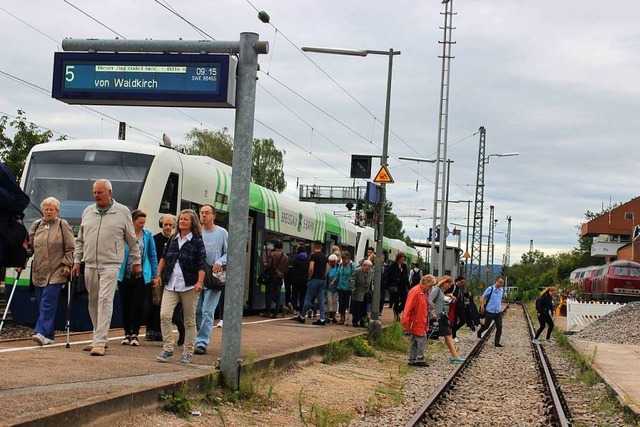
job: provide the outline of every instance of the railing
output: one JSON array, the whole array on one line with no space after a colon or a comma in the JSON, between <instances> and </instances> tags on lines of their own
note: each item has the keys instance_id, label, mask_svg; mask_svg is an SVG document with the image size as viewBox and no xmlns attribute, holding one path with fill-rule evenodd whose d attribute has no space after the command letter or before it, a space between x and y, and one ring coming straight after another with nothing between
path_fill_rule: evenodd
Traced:
<instances>
[{"instance_id":1,"label":"railing","mask_svg":"<svg viewBox=\"0 0 640 427\"><path fill-rule=\"evenodd\" d=\"M591 323L603 316L625 305L626 304L614 303L582 302L571 301L567 301L567 331L579 331Z\"/></svg>"},{"instance_id":2,"label":"railing","mask_svg":"<svg viewBox=\"0 0 640 427\"><path fill-rule=\"evenodd\" d=\"M301 201L309 201L323 203L321 202L329 203L332 201L336 201L339 203L344 203L351 200L354 203L364 200L366 195L366 187L358 186L357 187L333 186L301 185L299 187L299 197Z\"/></svg>"}]
</instances>

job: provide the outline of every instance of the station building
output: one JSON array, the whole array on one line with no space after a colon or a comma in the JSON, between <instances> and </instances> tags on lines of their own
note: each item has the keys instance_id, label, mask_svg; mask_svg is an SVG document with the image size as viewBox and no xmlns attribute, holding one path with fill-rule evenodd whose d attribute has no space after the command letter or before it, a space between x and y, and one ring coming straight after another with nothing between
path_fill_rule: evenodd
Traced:
<instances>
[{"instance_id":1,"label":"station building","mask_svg":"<svg viewBox=\"0 0 640 427\"><path fill-rule=\"evenodd\" d=\"M640 196L614 208L587 222L582 224L580 236L594 239L591 249L591 256L604 258L606 263L616 260L629 260L640 262L640 228ZM635 234L636 239L631 238Z\"/></svg>"}]
</instances>

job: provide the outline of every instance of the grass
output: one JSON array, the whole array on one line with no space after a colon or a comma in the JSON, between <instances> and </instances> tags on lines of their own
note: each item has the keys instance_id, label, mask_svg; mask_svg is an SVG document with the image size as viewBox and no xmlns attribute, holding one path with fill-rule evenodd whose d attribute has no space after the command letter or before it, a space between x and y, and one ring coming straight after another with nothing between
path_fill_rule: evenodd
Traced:
<instances>
[{"instance_id":1,"label":"grass","mask_svg":"<svg viewBox=\"0 0 640 427\"><path fill-rule=\"evenodd\" d=\"M354 354L353 352L353 348L348 344L347 340L335 341L331 339L326 348L323 358L322 363L329 364L341 362L347 359Z\"/></svg>"},{"instance_id":2,"label":"grass","mask_svg":"<svg viewBox=\"0 0 640 427\"><path fill-rule=\"evenodd\" d=\"M305 427L312 425L318 427L330 427L348 425L353 417L351 413L337 413L329 409L321 407L316 401L310 404L308 410L305 409L305 401L304 388L301 388L298 394L298 412L300 420Z\"/></svg>"},{"instance_id":3,"label":"grass","mask_svg":"<svg viewBox=\"0 0 640 427\"><path fill-rule=\"evenodd\" d=\"M385 328L377 339L370 338L370 342L374 348L381 350L396 352L407 352L409 347L409 343L407 339L404 335L404 329L399 322L395 321L389 327Z\"/></svg>"},{"instance_id":4,"label":"grass","mask_svg":"<svg viewBox=\"0 0 640 427\"><path fill-rule=\"evenodd\" d=\"M583 355L574 349L569 342L568 338L560 331L556 329L552 333L558 346L563 349L567 358L578 370L578 374L574 381L593 387L600 387L604 388L605 394L605 398L597 400L597 406L594 410L616 416L620 413L627 424L633 425L637 422L631 410L620 403L615 392L599 375L592 367L595 361L598 350L597 344L589 357Z\"/></svg>"},{"instance_id":5,"label":"grass","mask_svg":"<svg viewBox=\"0 0 640 427\"><path fill-rule=\"evenodd\" d=\"M181 385L170 392L160 392L159 396L164 403L164 409L175 414L184 419L189 419L190 417L193 406L193 400L189 395L189 389L187 383L182 383Z\"/></svg>"}]
</instances>

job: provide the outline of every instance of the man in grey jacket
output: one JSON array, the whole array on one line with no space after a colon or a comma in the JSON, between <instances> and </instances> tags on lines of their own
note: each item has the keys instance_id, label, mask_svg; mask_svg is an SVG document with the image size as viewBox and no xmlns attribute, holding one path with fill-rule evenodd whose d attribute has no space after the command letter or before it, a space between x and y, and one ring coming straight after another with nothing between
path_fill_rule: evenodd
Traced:
<instances>
[{"instance_id":1,"label":"man in grey jacket","mask_svg":"<svg viewBox=\"0 0 640 427\"><path fill-rule=\"evenodd\" d=\"M98 356L104 355L113 309L113 302L118 275L124 257L125 243L129 246L133 264L132 270L135 277L142 274L140 252L129 209L112 199L112 185L108 180L98 179L93 186L94 205L90 205L83 211L81 224L76 241L72 274L76 277L80 272L80 263L85 262L85 284L89 298L88 308L93 326L93 342L84 348L85 351L91 351L91 355Z\"/></svg>"}]
</instances>

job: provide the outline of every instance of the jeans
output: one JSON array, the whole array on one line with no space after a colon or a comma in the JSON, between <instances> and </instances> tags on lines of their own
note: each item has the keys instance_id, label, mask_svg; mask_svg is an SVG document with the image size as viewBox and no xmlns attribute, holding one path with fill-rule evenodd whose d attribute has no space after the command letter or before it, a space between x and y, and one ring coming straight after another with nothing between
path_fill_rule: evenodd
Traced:
<instances>
[{"instance_id":1,"label":"jeans","mask_svg":"<svg viewBox=\"0 0 640 427\"><path fill-rule=\"evenodd\" d=\"M267 284L266 288L265 297L265 311L273 315L277 315L281 310L281 289L283 282L283 278L274 277L271 282ZM272 304L275 306L272 308Z\"/></svg>"},{"instance_id":2,"label":"jeans","mask_svg":"<svg viewBox=\"0 0 640 427\"><path fill-rule=\"evenodd\" d=\"M325 320L325 302L324 297L325 283L325 279L310 279L307 284L307 291L304 306L301 312L301 316L309 310L313 308L314 304L314 299L317 298L318 300L320 312L320 320Z\"/></svg>"},{"instance_id":3,"label":"jeans","mask_svg":"<svg viewBox=\"0 0 640 427\"><path fill-rule=\"evenodd\" d=\"M58 299L63 283L59 284L50 284L44 287L35 287L37 304L39 308L39 314L35 328L35 332L40 334L50 339L54 339L54 321L57 308Z\"/></svg>"},{"instance_id":4,"label":"jeans","mask_svg":"<svg viewBox=\"0 0 640 427\"><path fill-rule=\"evenodd\" d=\"M222 291L219 290L203 289L198 299L196 311L196 325L198 331L195 346L207 348L208 346L214 322L214 316ZM185 325L186 323L186 312L185 314Z\"/></svg>"}]
</instances>

